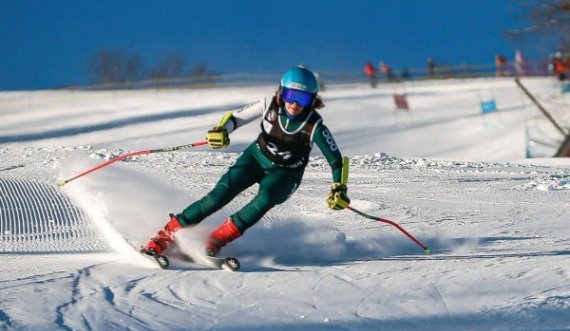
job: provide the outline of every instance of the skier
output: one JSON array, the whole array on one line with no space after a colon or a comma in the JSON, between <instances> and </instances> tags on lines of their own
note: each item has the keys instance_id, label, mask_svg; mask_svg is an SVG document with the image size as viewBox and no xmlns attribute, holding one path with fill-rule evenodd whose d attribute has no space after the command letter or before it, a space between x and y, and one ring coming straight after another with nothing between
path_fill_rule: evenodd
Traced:
<instances>
[{"instance_id":1,"label":"skier","mask_svg":"<svg viewBox=\"0 0 570 331\"><path fill-rule=\"evenodd\" d=\"M341 184L343 161L341 154L330 132L323 123L321 117L316 110L325 106L318 94L318 82L313 72L303 67L294 67L284 73L275 96L257 101L237 110L226 112L217 125L207 132L207 142L213 149L224 148L230 144L229 134L238 128L256 119L261 117L261 132L255 141L248 146L207 195L190 205L177 215L171 214L169 222L151 239L143 249L161 254L174 243L174 233L183 227L194 226L228 203L241 192L258 182L259 188L255 197L237 212L227 218L224 223L210 234L205 245L205 253L209 256L216 256L226 244L241 236L249 228L258 222L264 214L273 207L286 201L300 185L313 143L317 144L331 167L333 182L327 201L328 207L337 210L345 209L349 204L346 185Z\"/></svg>"}]
</instances>

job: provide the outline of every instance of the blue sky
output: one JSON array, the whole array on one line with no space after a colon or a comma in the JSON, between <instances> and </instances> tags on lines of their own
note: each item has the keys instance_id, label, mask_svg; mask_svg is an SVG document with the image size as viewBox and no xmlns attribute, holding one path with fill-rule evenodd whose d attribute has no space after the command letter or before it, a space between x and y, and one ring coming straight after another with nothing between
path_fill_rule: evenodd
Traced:
<instances>
[{"instance_id":1,"label":"blue sky","mask_svg":"<svg viewBox=\"0 0 570 331\"><path fill-rule=\"evenodd\" d=\"M365 62L383 60L396 67L424 68L428 56L443 64L475 64L492 63L495 54L500 53L512 57L515 49L520 46L505 38L503 31L524 25L518 0L359 0L345 1L331 0L247 1L137 0L0 0L0 90L56 88L61 86L88 84L87 60L97 51L103 48L121 49L127 53L138 53L149 67L165 55L175 53L183 56L188 67L205 62L210 70L221 73L249 72L279 73L296 64L303 63L318 71L360 71Z\"/></svg>"}]
</instances>

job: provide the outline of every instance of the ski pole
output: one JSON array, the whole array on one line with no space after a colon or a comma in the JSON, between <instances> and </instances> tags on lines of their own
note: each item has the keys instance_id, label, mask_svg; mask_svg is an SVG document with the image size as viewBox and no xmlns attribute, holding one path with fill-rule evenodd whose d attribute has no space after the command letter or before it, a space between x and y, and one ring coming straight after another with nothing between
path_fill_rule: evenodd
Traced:
<instances>
[{"instance_id":1,"label":"ski pole","mask_svg":"<svg viewBox=\"0 0 570 331\"><path fill-rule=\"evenodd\" d=\"M398 224L392 221L382 218L370 215L360 211L348 205L346 209L350 210L366 218L385 223L389 224L395 227L413 241L423 249L425 254L430 254L431 250L410 234ZM345 185L348 183L348 179L350 160L349 158L345 156L342 161L341 184Z\"/></svg>"},{"instance_id":2,"label":"ski pole","mask_svg":"<svg viewBox=\"0 0 570 331\"><path fill-rule=\"evenodd\" d=\"M366 218L368 218L377 221L389 224L395 227L413 241L419 246L423 249L425 254L430 254L431 250L414 237L399 225L396 223L387 219L370 215L367 214L349 206L346 208Z\"/></svg>"},{"instance_id":3,"label":"ski pole","mask_svg":"<svg viewBox=\"0 0 570 331\"><path fill-rule=\"evenodd\" d=\"M62 181L58 183L59 186L63 186L68 183L74 180L111 164L120 160L139 155L145 155L154 153L158 153L176 151L204 145L206 145L207 141L194 142L194 143L167 148L147 150L143 150L129 153L118 156L100 164L81 173L71 178Z\"/></svg>"}]
</instances>

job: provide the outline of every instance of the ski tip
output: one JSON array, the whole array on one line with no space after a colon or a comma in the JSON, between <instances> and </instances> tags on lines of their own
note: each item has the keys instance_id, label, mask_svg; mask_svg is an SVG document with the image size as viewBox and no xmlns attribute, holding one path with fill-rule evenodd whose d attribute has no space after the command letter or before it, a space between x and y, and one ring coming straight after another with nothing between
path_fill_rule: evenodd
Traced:
<instances>
[{"instance_id":1,"label":"ski tip","mask_svg":"<svg viewBox=\"0 0 570 331\"><path fill-rule=\"evenodd\" d=\"M59 180L58 185L59 187L63 187L66 183L66 181L64 180L60 181Z\"/></svg>"},{"instance_id":2,"label":"ski tip","mask_svg":"<svg viewBox=\"0 0 570 331\"><path fill-rule=\"evenodd\" d=\"M156 263L161 269L167 269L170 265L168 258L165 256L157 253L152 250L147 251L143 248L141 248L139 252L144 256Z\"/></svg>"},{"instance_id":3,"label":"ski tip","mask_svg":"<svg viewBox=\"0 0 570 331\"><path fill-rule=\"evenodd\" d=\"M424 249L424 253L427 255L430 255L431 253L431 249L427 247Z\"/></svg>"}]
</instances>

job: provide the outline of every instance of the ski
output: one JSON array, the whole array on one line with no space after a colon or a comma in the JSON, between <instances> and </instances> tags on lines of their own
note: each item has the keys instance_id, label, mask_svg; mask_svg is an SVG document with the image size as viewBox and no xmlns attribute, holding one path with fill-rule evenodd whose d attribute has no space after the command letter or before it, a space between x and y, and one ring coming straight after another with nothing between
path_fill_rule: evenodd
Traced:
<instances>
[{"instance_id":1,"label":"ski","mask_svg":"<svg viewBox=\"0 0 570 331\"><path fill-rule=\"evenodd\" d=\"M229 271L234 272L239 270L241 266L239 260L233 257L213 257L201 254L190 254L179 249L174 253L173 253L172 257L188 263L191 263L213 268L216 269Z\"/></svg>"},{"instance_id":2,"label":"ski","mask_svg":"<svg viewBox=\"0 0 570 331\"><path fill-rule=\"evenodd\" d=\"M175 239L176 244L170 252L172 257L179 259L185 262L192 263L216 269L234 272L240 270L241 265L238 259L233 257L214 257L204 254L203 252L187 246Z\"/></svg>"},{"instance_id":3,"label":"ski","mask_svg":"<svg viewBox=\"0 0 570 331\"><path fill-rule=\"evenodd\" d=\"M166 256L159 254L153 250L146 250L142 247L139 252L145 257L150 260L157 264L161 269L166 269L168 268L170 264L168 259Z\"/></svg>"},{"instance_id":4,"label":"ski","mask_svg":"<svg viewBox=\"0 0 570 331\"><path fill-rule=\"evenodd\" d=\"M240 270L240 263L238 259L233 257L217 257L203 256L201 255L194 257L184 252L178 250L169 255L171 257L184 262L200 265L216 269L234 272ZM168 269L170 265L169 259L165 256L157 253L153 250L146 250L142 247L139 252L146 258L158 265L162 269Z\"/></svg>"}]
</instances>

